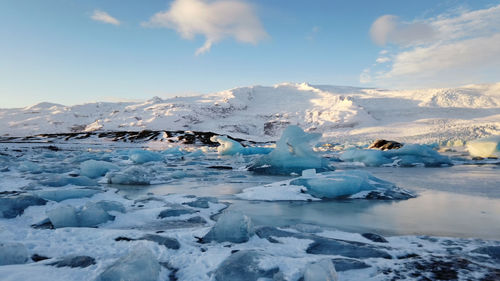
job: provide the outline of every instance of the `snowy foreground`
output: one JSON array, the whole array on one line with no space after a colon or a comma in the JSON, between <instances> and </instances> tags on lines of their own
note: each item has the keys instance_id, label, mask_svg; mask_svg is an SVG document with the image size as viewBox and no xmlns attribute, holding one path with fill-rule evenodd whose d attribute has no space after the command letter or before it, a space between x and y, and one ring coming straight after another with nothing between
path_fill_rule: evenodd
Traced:
<instances>
[{"instance_id":1,"label":"snowy foreground","mask_svg":"<svg viewBox=\"0 0 500 281\"><path fill-rule=\"evenodd\" d=\"M341 202L347 210L350 204L360 200L369 204L416 200L419 194L377 177L366 171L366 167L385 167L396 172L406 169L447 169L454 165L482 165L498 169L499 161L493 157L486 159L473 158L466 152L442 155L430 146L406 144L400 149L384 151L359 147L348 151L330 144L312 148L322 135L304 133L299 127L289 126L274 146L247 146L223 136L212 136L211 141L220 145L174 144L160 148L156 142L112 142L102 143L55 139L50 144L31 142L0 142L0 280L231 280L500 280L500 234L489 233L490 239L428 236L384 236L369 232L346 232L301 221L299 217L288 225L277 227L272 224L258 224L238 208L238 202L302 202L303 211L316 202ZM481 151L499 151L489 143L474 146ZM321 220L336 218L337 213L323 213ZM161 188L175 188L177 192L161 192ZM273 216L272 206L263 212ZM156 150L146 150L151 145Z\"/></svg>"},{"instance_id":2,"label":"snowy foreground","mask_svg":"<svg viewBox=\"0 0 500 281\"><path fill-rule=\"evenodd\" d=\"M500 134L500 84L472 85L456 88L412 90L392 90L285 83L270 87L258 86L237 88L209 95L166 99L154 98L144 102L92 103L81 105L67 106L45 102L24 108L14 109L0 109L0 136L25 136L46 133L60 133L104 131L185 130L219 133L248 140L259 141L276 140L287 125L297 125L309 132L322 133L325 141L342 143L374 140L381 137L410 143L457 143Z\"/></svg>"}]
</instances>

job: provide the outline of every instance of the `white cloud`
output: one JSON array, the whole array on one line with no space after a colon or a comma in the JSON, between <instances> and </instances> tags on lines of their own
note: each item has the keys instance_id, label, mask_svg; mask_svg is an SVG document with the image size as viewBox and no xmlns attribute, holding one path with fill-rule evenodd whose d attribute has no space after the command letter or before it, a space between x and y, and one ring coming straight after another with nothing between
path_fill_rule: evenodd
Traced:
<instances>
[{"instance_id":1,"label":"white cloud","mask_svg":"<svg viewBox=\"0 0 500 281\"><path fill-rule=\"evenodd\" d=\"M384 45L388 43L393 43L402 45L418 43L422 43L433 39L435 32L432 26L424 22L419 22L407 23L400 21L399 17L392 15L385 15L378 18L371 26L370 33L373 41L379 45Z\"/></svg>"},{"instance_id":2,"label":"white cloud","mask_svg":"<svg viewBox=\"0 0 500 281\"><path fill-rule=\"evenodd\" d=\"M168 10L160 12L151 17L151 19L142 25L149 26L164 27L174 29L185 39L192 39L197 35L201 35L205 36L206 40L203 46L196 51L197 55L209 51L213 44L218 42L226 38L231 37L241 42L255 44L264 39L268 36L256 14L252 6L241 0L218 0L214 1L196 0L175 0Z\"/></svg>"},{"instance_id":3,"label":"white cloud","mask_svg":"<svg viewBox=\"0 0 500 281\"><path fill-rule=\"evenodd\" d=\"M452 86L470 83L480 83L500 76L500 5L491 8L472 11L462 10L453 14L449 13L411 23L403 23L395 16L382 16L374 22L370 31L373 40L376 44L383 45L388 44L392 45L391 51L384 50L376 60L376 64L364 70L360 77L360 83L373 83L379 86L419 87L434 86Z\"/></svg>"},{"instance_id":4,"label":"white cloud","mask_svg":"<svg viewBox=\"0 0 500 281\"><path fill-rule=\"evenodd\" d=\"M94 10L93 15L92 13L91 17L93 20L109 24L115 25L117 26L121 24L121 22L117 19L113 17L106 12L99 10Z\"/></svg>"}]
</instances>

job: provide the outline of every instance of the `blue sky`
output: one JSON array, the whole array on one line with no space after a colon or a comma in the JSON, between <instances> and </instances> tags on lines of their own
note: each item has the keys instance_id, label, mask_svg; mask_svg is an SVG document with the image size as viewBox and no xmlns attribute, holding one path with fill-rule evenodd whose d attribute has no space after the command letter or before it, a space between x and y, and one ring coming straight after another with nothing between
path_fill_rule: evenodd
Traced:
<instances>
[{"instance_id":1,"label":"blue sky","mask_svg":"<svg viewBox=\"0 0 500 281\"><path fill-rule=\"evenodd\" d=\"M147 99L153 96L167 97L177 95L213 92L239 86L258 85L271 85L283 82L401 88L412 87L455 86L470 83L499 82L500 48L483 49L499 40L500 1L351 1L203 0L147 1L125 0L104 1L50 0L0 0L0 107L20 107L44 101L68 104L119 99Z\"/></svg>"}]
</instances>

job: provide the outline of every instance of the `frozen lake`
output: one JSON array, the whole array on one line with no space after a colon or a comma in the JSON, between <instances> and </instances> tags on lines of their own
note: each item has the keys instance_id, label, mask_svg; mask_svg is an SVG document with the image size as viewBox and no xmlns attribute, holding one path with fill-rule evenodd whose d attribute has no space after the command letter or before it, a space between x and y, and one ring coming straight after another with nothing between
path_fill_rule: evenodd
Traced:
<instances>
[{"instance_id":1,"label":"frozen lake","mask_svg":"<svg viewBox=\"0 0 500 281\"><path fill-rule=\"evenodd\" d=\"M396 235L420 235L462 237L474 237L488 239L500 239L500 165L457 165L452 167L432 168L417 167L407 168L381 167L377 168L361 168L380 178L417 193L417 197L402 201L384 200L332 200L315 202L293 201L250 201L237 199L233 195L248 187L279 181L288 178L281 176L264 176L243 172L228 171L215 182L195 181L187 179L180 183L155 185L146 188L142 186L121 189L122 193L132 196L142 195L150 192L161 195L173 193L184 193L199 196L214 196L231 203L230 210L239 210L251 217L257 225L285 226L297 224L311 224L353 232L373 232L391 236ZM242 179L228 178L230 173L246 176Z\"/></svg>"}]
</instances>

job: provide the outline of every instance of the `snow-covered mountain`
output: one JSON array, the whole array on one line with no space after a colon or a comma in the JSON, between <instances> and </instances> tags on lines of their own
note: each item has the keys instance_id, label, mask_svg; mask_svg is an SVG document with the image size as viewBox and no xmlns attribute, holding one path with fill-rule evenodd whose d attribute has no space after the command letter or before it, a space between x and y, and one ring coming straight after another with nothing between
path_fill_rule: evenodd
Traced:
<instances>
[{"instance_id":1,"label":"snow-covered mountain","mask_svg":"<svg viewBox=\"0 0 500 281\"><path fill-rule=\"evenodd\" d=\"M485 136L500 134L500 84L470 85L459 88L412 90L392 90L302 84L286 83L268 87L260 86L242 87L207 95L163 99L156 97L144 102L120 102L116 103L102 102L71 106L43 102L23 109L0 109L0 136L24 136L45 133L57 133L101 131L180 130L209 131L257 141L275 140L286 125L295 124L311 132L321 132L326 140L342 142L349 141L366 141L378 138L396 139L401 141L424 142L467 140Z\"/></svg>"}]
</instances>

